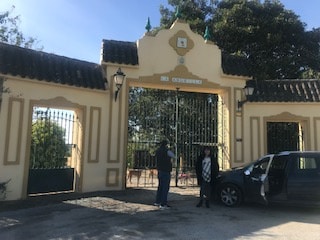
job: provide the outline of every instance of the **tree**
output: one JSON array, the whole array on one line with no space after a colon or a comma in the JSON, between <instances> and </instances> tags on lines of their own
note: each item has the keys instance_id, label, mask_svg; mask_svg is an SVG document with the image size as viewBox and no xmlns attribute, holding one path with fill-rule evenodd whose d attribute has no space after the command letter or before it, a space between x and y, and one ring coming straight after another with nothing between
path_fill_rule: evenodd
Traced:
<instances>
[{"instance_id":1,"label":"tree","mask_svg":"<svg viewBox=\"0 0 320 240\"><path fill-rule=\"evenodd\" d=\"M35 38L31 37L25 37L23 33L19 30L20 17L18 16L11 16L12 13L15 7L13 6L11 10L12 11L6 11L3 13L0 12L0 42L8 43L13 45L20 46L26 48L33 48L37 50L41 50L44 48L42 47L36 47L37 42L39 41ZM0 77L0 110L1 112L2 98L2 94L10 92L10 89L6 88L4 85L5 79Z\"/></svg>"},{"instance_id":2,"label":"tree","mask_svg":"<svg viewBox=\"0 0 320 240\"><path fill-rule=\"evenodd\" d=\"M212 26L212 39L224 53L240 57L247 62L250 73L254 79L260 80L269 79L290 79L319 77L320 53L320 29L314 29L311 31L305 31L305 25L294 12L285 9L283 5L277 0L266 0L262 2L258 0L223 0L219 1L191 0L184 1L176 0L168 0L168 2L175 10L179 7L182 19L185 19L189 23L192 30L203 36L206 26ZM175 17L175 11L171 11L167 8L160 6L161 20L161 27L169 27Z\"/></svg>"},{"instance_id":3,"label":"tree","mask_svg":"<svg viewBox=\"0 0 320 240\"><path fill-rule=\"evenodd\" d=\"M55 122L51 120L48 114L45 113L41 115L44 116L44 119L39 119L34 122L32 126L31 147L31 153L30 162L32 163L29 168L57 168L66 166L66 159L68 152L68 147L65 141L65 130Z\"/></svg>"},{"instance_id":4,"label":"tree","mask_svg":"<svg viewBox=\"0 0 320 240\"><path fill-rule=\"evenodd\" d=\"M4 13L0 13L0 42L8 43L13 45L20 46L26 48L31 48L39 50L43 50L43 47L37 47L38 40L35 38L31 37L27 37L19 30L20 16L12 16L13 11L15 7L13 6L11 10L9 11L5 11Z\"/></svg>"},{"instance_id":5,"label":"tree","mask_svg":"<svg viewBox=\"0 0 320 240\"><path fill-rule=\"evenodd\" d=\"M206 26L212 25L213 6L215 1L211 0L183 0L185 1L177 0L168 0L168 4L174 7L174 11L172 11L168 8L167 8L160 4L160 12L161 16L160 23L160 29L166 28L170 28L170 27L176 18L175 14L177 9L178 9L182 19L186 21L190 26L193 31L203 36L205 32Z\"/></svg>"},{"instance_id":6,"label":"tree","mask_svg":"<svg viewBox=\"0 0 320 240\"><path fill-rule=\"evenodd\" d=\"M171 143L177 143L177 152L183 155L185 164L191 167L199 149L199 145L218 143L218 121L218 98L216 94L195 93L154 89L134 88L130 88L129 95L129 107L128 152L127 161L131 166L135 166L133 157L136 150L147 150L152 154L156 149L161 140L166 139Z\"/></svg>"},{"instance_id":7,"label":"tree","mask_svg":"<svg viewBox=\"0 0 320 240\"><path fill-rule=\"evenodd\" d=\"M262 3L260 1L236 0L225 0L218 3L213 20L213 36L214 40L221 49L227 53L245 57L248 61L251 73L254 78L259 80L268 79L294 79L304 77L303 73L311 70L318 71L320 62L319 49L320 36L319 30L305 31L305 24L300 21L298 16L294 12L285 9L283 5L277 0L267 0Z\"/></svg>"}]
</instances>

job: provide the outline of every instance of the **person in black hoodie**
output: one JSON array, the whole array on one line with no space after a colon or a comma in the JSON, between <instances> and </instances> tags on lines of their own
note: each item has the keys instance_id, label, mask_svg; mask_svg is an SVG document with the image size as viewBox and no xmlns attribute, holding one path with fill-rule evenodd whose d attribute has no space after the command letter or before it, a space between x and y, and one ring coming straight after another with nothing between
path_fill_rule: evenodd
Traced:
<instances>
[{"instance_id":1,"label":"person in black hoodie","mask_svg":"<svg viewBox=\"0 0 320 240\"><path fill-rule=\"evenodd\" d=\"M171 159L175 157L174 153L170 150L168 148L168 141L164 140L160 143L160 147L157 150L155 155L156 155L157 168L158 172L158 187L156 197L156 201L153 205L158 206L161 210L166 209L170 207L167 203L167 199L170 186L171 177L172 165Z\"/></svg>"},{"instance_id":2,"label":"person in black hoodie","mask_svg":"<svg viewBox=\"0 0 320 240\"><path fill-rule=\"evenodd\" d=\"M201 207L204 201L207 208L211 207L210 206L210 202L211 194L213 187L213 185L219 172L219 165L217 159L214 157L210 148L210 147L205 146L207 147L204 147L202 152L198 158L195 166L197 178L198 185L200 186L200 200L198 204L195 206L200 207Z\"/></svg>"}]
</instances>

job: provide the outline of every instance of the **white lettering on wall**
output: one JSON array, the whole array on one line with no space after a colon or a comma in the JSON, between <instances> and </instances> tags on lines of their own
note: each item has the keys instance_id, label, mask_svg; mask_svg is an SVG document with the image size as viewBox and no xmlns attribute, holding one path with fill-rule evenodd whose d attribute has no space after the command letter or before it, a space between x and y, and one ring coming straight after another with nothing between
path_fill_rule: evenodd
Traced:
<instances>
[{"instance_id":1,"label":"white lettering on wall","mask_svg":"<svg viewBox=\"0 0 320 240\"><path fill-rule=\"evenodd\" d=\"M159 80L164 81L169 81L169 77L167 76L161 76L161 79Z\"/></svg>"},{"instance_id":2,"label":"white lettering on wall","mask_svg":"<svg viewBox=\"0 0 320 240\"><path fill-rule=\"evenodd\" d=\"M174 83L192 84L200 85L202 84L202 80L197 79L193 79L183 78L173 77L171 81ZM160 79L160 81L166 81L166 82L170 80L168 76L161 76Z\"/></svg>"}]
</instances>

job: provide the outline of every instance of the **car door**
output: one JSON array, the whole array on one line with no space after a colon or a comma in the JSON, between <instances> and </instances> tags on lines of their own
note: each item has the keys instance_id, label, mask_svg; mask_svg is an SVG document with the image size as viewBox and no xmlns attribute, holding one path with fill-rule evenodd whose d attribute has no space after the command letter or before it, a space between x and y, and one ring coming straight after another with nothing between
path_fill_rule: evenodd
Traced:
<instances>
[{"instance_id":1,"label":"car door","mask_svg":"<svg viewBox=\"0 0 320 240\"><path fill-rule=\"evenodd\" d=\"M267 171L270 161L273 157L273 155L267 155L263 157L249 168L245 171L244 182L246 194L246 196L249 200L258 202L263 203L267 203L267 201L265 197L265 188L268 186L264 183L266 183Z\"/></svg>"},{"instance_id":2,"label":"car door","mask_svg":"<svg viewBox=\"0 0 320 240\"><path fill-rule=\"evenodd\" d=\"M288 174L287 188L288 200L292 201L313 202L320 202L320 154L298 154L291 157L292 166Z\"/></svg>"}]
</instances>

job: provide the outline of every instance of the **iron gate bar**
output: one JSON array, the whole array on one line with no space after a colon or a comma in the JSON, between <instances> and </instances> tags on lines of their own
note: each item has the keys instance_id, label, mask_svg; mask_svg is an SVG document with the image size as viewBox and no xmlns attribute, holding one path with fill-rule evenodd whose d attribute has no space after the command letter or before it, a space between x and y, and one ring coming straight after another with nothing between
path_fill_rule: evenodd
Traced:
<instances>
[{"instance_id":1,"label":"iron gate bar","mask_svg":"<svg viewBox=\"0 0 320 240\"><path fill-rule=\"evenodd\" d=\"M178 134L179 112L179 98L178 94L179 92L179 88L176 89L175 100L175 129L175 153L176 157L175 162L175 167L176 171L175 178L175 185L177 188L178 184L178 166L179 168L178 161L179 157L178 148Z\"/></svg>"},{"instance_id":2,"label":"iron gate bar","mask_svg":"<svg viewBox=\"0 0 320 240\"><path fill-rule=\"evenodd\" d=\"M218 119L224 121L223 113L219 113L219 109L222 105L217 95L213 94L182 92L177 89L173 91L155 89L133 88L129 89L129 118L127 167L143 169L147 170L156 167L149 164L142 166L142 162L148 163L153 156L158 144L163 138L167 138L175 151L178 158L175 162L174 167L174 179L175 185L178 185L178 174L188 172L194 176L194 164L197 157L200 152L200 147L205 145L212 146L216 155L218 156L218 150L223 153L225 144L218 141ZM143 161L135 158L134 152L144 150L148 151L150 156ZM218 114L222 115L218 118Z\"/></svg>"},{"instance_id":3,"label":"iron gate bar","mask_svg":"<svg viewBox=\"0 0 320 240\"><path fill-rule=\"evenodd\" d=\"M267 149L268 153L277 153L283 151L290 151L303 150L301 149L300 148L302 139L299 133L300 132L299 127L300 127L298 122L268 122L267 125Z\"/></svg>"},{"instance_id":4,"label":"iron gate bar","mask_svg":"<svg viewBox=\"0 0 320 240\"><path fill-rule=\"evenodd\" d=\"M73 140L74 113L68 110L48 108L38 107L33 107L32 124L31 148L28 184L28 194L47 193L61 191L74 191L74 169L68 162L68 157L71 157L72 147L76 145L72 144Z\"/></svg>"}]
</instances>

